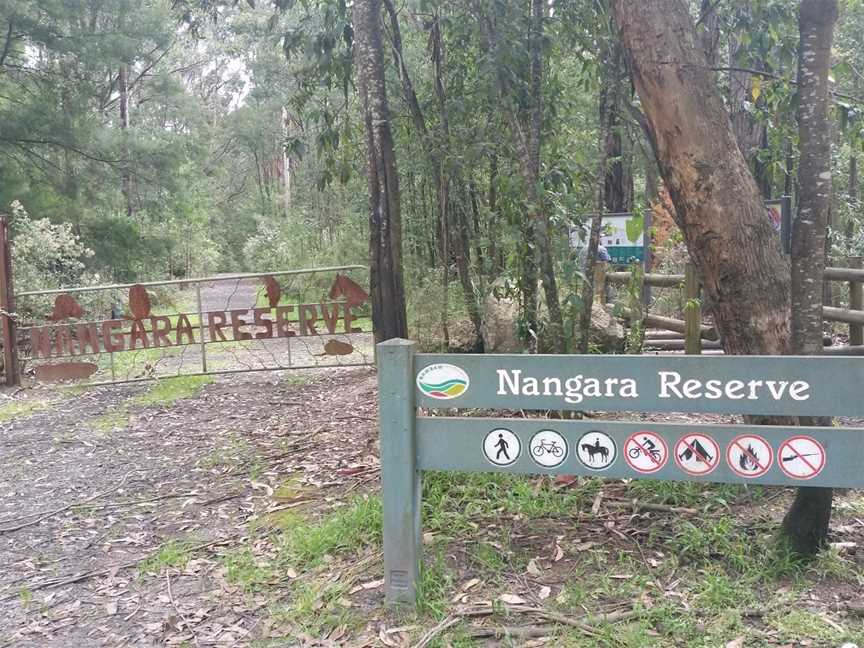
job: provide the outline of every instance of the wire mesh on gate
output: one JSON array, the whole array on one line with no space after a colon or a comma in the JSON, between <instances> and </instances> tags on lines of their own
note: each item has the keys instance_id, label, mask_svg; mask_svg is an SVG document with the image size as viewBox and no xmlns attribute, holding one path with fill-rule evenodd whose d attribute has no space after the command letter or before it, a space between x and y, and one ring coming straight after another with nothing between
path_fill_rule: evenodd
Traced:
<instances>
[{"instance_id":1,"label":"wire mesh on gate","mask_svg":"<svg viewBox=\"0 0 864 648\"><path fill-rule=\"evenodd\" d=\"M372 326L368 314L368 294L360 287L366 280L363 266L333 267L143 283L25 292L18 294L18 339L21 371L42 381L80 380L92 384L132 382L172 376L367 365L373 362Z\"/></svg>"}]
</instances>

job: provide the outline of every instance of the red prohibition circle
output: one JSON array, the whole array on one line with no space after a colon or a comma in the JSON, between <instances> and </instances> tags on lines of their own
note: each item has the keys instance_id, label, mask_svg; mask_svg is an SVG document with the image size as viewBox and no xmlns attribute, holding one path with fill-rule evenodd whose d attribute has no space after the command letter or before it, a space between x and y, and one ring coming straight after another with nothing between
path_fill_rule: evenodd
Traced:
<instances>
[{"instance_id":1,"label":"red prohibition circle","mask_svg":"<svg viewBox=\"0 0 864 648\"><path fill-rule=\"evenodd\" d=\"M645 430L631 434L625 441L622 447L623 449L625 460L632 469L643 474L651 474L656 472L663 468L667 462L669 453L668 446L663 438L658 434L652 431ZM630 458L628 446L632 440L644 454L644 448L637 438L640 435L649 435L658 441L662 449L663 456L661 461L656 460L649 452L647 455L655 464L653 467L646 469L635 466L633 463L634 458Z\"/></svg>"},{"instance_id":2,"label":"red prohibition circle","mask_svg":"<svg viewBox=\"0 0 864 648\"><path fill-rule=\"evenodd\" d=\"M679 468L686 473L695 476L703 476L712 473L720 462L720 458L721 452L719 444L711 437L703 433L693 433L682 436L677 442L674 447L674 455L675 461ZM709 465L708 470L697 472L684 466L680 458L678 449L682 442L686 443L687 437L699 437L708 441L712 446L714 450L714 455L715 459L713 464ZM697 452L692 448L690 449L694 452Z\"/></svg>"},{"instance_id":3,"label":"red prohibition circle","mask_svg":"<svg viewBox=\"0 0 864 648\"><path fill-rule=\"evenodd\" d=\"M744 434L735 437L730 441L726 451L726 457L727 463L731 469L736 475L750 479L762 476L768 472L773 462L773 450L770 444L761 436L754 434ZM736 447L743 452L747 452L740 443L740 439L749 439L757 440L763 444L768 452L768 457L767 461L761 463L753 461L758 467L759 471L751 473L745 472L731 460L731 451ZM762 463L766 464L763 467Z\"/></svg>"},{"instance_id":4,"label":"red prohibition circle","mask_svg":"<svg viewBox=\"0 0 864 648\"><path fill-rule=\"evenodd\" d=\"M827 462L827 455L824 447L820 442L810 436L798 435L785 440L780 445L778 449L778 464L782 472L793 479L805 481L813 478L820 474ZM783 460L783 448L788 447L793 452L814 470L813 474L806 476L796 475L786 470ZM799 454L790 444L796 440L804 440L814 444L818 448L821 453L821 460L819 466L815 467L806 459Z\"/></svg>"}]
</instances>

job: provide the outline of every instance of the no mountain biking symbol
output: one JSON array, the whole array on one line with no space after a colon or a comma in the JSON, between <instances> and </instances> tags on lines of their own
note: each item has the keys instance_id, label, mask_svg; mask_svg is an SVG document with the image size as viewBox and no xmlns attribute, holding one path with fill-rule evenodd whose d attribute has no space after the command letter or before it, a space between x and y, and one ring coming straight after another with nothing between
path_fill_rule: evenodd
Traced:
<instances>
[{"instance_id":1,"label":"no mountain biking symbol","mask_svg":"<svg viewBox=\"0 0 864 648\"><path fill-rule=\"evenodd\" d=\"M665 441L658 434L648 431L640 431L629 436L624 445L625 460L637 472L647 474L659 471L666 463L668 459L668 447Z\"/></svg>"}]
</instances>

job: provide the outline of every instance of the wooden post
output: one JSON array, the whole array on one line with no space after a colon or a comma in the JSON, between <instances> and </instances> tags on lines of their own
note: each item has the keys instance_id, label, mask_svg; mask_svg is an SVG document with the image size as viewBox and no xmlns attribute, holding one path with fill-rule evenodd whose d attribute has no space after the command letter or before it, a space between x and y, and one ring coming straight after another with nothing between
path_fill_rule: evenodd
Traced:
<instances>
[{"instance_id":1,"label":"wooden post","mask_svg":"<svg viewBox=\"0 0 864 648\"><path fill-rule=\"evenodd\" d=\"M685 353L689 355L700 355L702 350L701 337L701 305L699 301L701 290L693 262L687 264L685 271L685 301L684 316L686 329L685 334Z\"/></svg>"},{"instance_id":2,"label":"wooden post","mask_svg":"<svg viewBox=\"0 0 864 648\"><path fill-rule=\"evenodd\" d=\"M857 281L849 281L849 310L864 310L864 283ZM864 345L864 325L850 323L849 330L849 346L855 346ZM851 257L849 260L849 266L853 268L862 268L863 257Z\"/></svg>"},{"instance_id":3,"label":"wooden post","mask_svg":"<svg viewBox=\"0 0 864 648\"><path fill-rule=\"evenodd\" d=\"M606 287L606 280L607 262L596 261L594 268L594 279L593 283L594 289L594 301L603 304L607 304Z\"/></svg>"},{"instance_id":4,"label":"wooden post","mask_svg":"<svg viewBox=\"0 0 864 648\"><path fill-rule=\"evenodd\" d=\"M0 323L2 323L2 329L5 381L7 386L15 386L20 384L20 378L18 369L16 328L13 316L15 309L11 256L11 245L8 234L8 220L6 215L0 215L0 312Z\"/></svg>"}]
</instances>

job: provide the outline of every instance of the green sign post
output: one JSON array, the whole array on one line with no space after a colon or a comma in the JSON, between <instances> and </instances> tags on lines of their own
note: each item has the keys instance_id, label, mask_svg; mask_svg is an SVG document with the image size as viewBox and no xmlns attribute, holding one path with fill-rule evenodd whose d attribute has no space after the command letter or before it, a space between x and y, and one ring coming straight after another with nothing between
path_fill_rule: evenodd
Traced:
<instances>
[{"instance_id":1,"label":"green sign post","mask_svg":"<svg viewBox=\"0 0 864 648\"><path fill-rule=\"evenodd\" d=\"M385 592L388 604L414 603L421 556L420 475L423 470L589 475L616 479L629 478L799 486L864 487L864 428L762 426L499 418L418 416L418 407L427 410L456 408L585 410L613 412L677 412L801 416L864 416L864 360L850 357L729 356L469 355L417 354L415 342L393 339L378 345L380 429L384 523Z\"/></svg>"}]
</instances>

